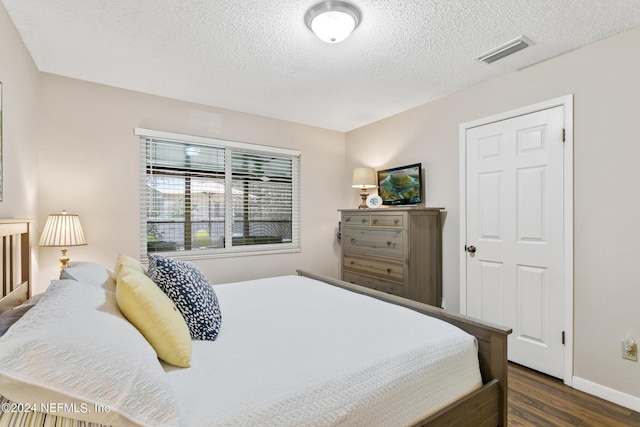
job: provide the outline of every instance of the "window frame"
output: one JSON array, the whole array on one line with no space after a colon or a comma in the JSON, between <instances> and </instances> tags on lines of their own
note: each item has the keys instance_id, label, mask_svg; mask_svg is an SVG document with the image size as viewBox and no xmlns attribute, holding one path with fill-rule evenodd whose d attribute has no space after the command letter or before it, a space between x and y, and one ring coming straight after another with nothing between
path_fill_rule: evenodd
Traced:
<instances>
[{"instance_id":1,"label":"window frame","mask_svg":"<svg viewBox=\"0 0 640 427\"><path fill-rule=\"evenodd\" d=\"M228 200L225 204L224 215L224 222L225 236L232 236L233 218L232 188L233 184L232 164L231 160L233 152L252 152L261 155L274 155L290 157L292 161L291 194L292 199L291 222L291 242L232 246L232 238L224 238L224 247L195 250L163 251L158 253L178 259L203 259L288 253L300 252L300 185L301 175L300 171L301 151L284 148L182 134L139 128L134 128L134 134L140 137L139 143L140 151L140 252L142 261L148 259L147 239L147 140L152 139L187 144L205 145L225 149L225 193Z\"/></svg>"}]
</instances>

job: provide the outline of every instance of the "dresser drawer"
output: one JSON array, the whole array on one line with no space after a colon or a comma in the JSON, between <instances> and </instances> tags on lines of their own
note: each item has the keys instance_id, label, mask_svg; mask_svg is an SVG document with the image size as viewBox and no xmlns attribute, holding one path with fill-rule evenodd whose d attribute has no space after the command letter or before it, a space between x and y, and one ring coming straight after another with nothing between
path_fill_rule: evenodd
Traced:
<instances>
[{"instance_id":1,"label":"dresser drawer","mask_svg":"<svg viewBox=\"0 0 640 427\"><path fill-rule=\"evenodd\" d=\"M404 264L401 262L396 262L388 260L384 260L375 258L362 258L350 255L344 255L343 265L346 270L349 270L375 276L384 279L402 282L404 281Z\"/></svg>"},{"instance_id":2,"label":"dresser drawer","mask_svg":"<svg viewBox=\"0 0 640 427\"><path fill-rule=\"evenodd\" d=\"M404 227L404 215L400 214L395 214L391 215L387 214L371 214L371 225L375 227Z\"/></svg>"},{"instance_id":3,"label":"dresser drawer","mask_svg":"<svg viewBox=\"0 0 640 427\"><path fill-rule=\"evenodd\" d=\"M351 252L364 253L373 255L403 258L404 254L404 230L400 229L381 229L348 227L344 227L342 240L345 252Z\"/></svg>"},{"instance_id":4,"label":"dresser drawer","mask_svg":"<svg viewBox=\"0 0 640 427\"><path fill-rule=\"evenodd\" d=\"M383 292L399 296L404 296L403 284L399 283L391 282L380 279L360 275L349 271L344 272L343 280L358 285L363 286Z\"/></svg>"},{"instance_id":5,"label":"dresser drawer","mask_svg":"<svg viewBox=\"0 0 640 427\"><path fill-rule=\"evenodd\" d=\"M370 214L345 214L343 217L343 226L353 225L354 226L370 226Z\"/></svg>"}]
</instances>

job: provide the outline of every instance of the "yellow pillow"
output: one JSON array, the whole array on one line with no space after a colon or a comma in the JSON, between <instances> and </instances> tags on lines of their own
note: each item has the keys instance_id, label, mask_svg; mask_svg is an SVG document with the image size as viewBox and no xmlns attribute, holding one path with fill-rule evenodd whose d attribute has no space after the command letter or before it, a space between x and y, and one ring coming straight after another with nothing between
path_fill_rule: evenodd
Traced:
<instances>
[{"instance_id":1,"label":"yellow pillow","mask_svg":"<svg viewBox=\"0 0 640 427\"><path fill-rule=\"evenodd\" d=\"M179 310L166 294L146 275L137 271L125 271L118 279L116 289L116 300L121 311L124 315L142 334L155 350L159 358L170 364L180 367L190 367L190 362L192 351L192 344L189 329Z\"/></svg>"},{"instance_id":2,"label":"yellow pillow","mask_svg":"<svg viewBox=\"0 0 640 427\"><path fill-rule=\"evenodd\" d=\"M114 271L114 274L117 280L124 270L128 270L137 271L146 274L147 270L139 261L127 255L120 253L116 260Z\"/></svg>"}]
</instances>

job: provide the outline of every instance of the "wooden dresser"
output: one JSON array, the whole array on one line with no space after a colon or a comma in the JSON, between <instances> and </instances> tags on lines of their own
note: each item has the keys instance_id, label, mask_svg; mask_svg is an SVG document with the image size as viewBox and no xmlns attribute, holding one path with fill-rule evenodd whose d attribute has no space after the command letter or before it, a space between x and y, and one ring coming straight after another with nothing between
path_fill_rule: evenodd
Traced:
<instances>
[{"instance_id":1,"label":"wooden dresser","mask_svg":"<svg viewBox=\"0 0 640 427\"><path fill-rule=\"evenodd\" d=\"M436 306L440 306L442 297L442 231L441 208L398 208L356 209L341 210L342 234L342 280Z\"/></svg>"}]
</instances>

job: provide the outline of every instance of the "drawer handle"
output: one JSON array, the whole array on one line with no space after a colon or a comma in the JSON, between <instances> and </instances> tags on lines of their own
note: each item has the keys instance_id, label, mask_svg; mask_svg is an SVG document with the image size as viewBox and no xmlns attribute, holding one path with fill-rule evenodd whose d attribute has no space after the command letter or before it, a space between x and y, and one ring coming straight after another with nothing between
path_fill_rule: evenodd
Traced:
<instances>
[{"instance_id":1,"label":"drawer handle","mask_svg":"<svg viewBox=\"0 0 640 427\"><path fill-rule=\"evenodd\" d=\"M350 261L350 265L354 265L355 263L355 261Z\"/></svg>"},{"instance_id":2,"label":"drawer handle","mask_svg":"<svg viewBox=\"0 0 640 427\"><path fill-rule=\"evenodd\" d=\"M392 243L391 241L387 241L386 243L388 248L389 247L390 247Z\"/></svg>"},{"instance_id":3,"label":"drawer handle","mask_svg":"<svg viewBox=\"0 0 640 427\"><path fill-rule=\"evenodd\" d=\"M379 219L374 219L373 222L373 224L377 224L378 220Z\"/></svg>"},{"instance_id":4,"label":"drawer handle","mask_svg":"<svg viewBox=\"0 0 640 427\"><path fill-rule=\"evenodd\" d=\"M391 268L387 268L386 270L388 274L391 274Z\"/></svg>"},{"instance_id":5,"label":"drawer handle","mask_svg":"<svg viewBox=\"0 0 640 427\"><path fill-rule=\"evenodd\" d=\"M362 222L363 224L367 221L366 218L362 218Z\"/></svg>"},{"instance_id":6,"label":"drawer handle","mask_svg":"<svg viewBox=\"0 0 640 427\"><path fill-rule=\"evenodd\" d=\"M396 218L395 220L394 218L394 225L397 225L399 221L400 220Z\"/></svg>"},{"instance_id":7,"label":"drawer handle","mask_svg":"<svg viewBox=\"0 0 640 427\"><path fill-rule=\"evenodd\" d=\"M350 222L351 221L351 217L345 217L345 222Z\"/></svg>"},{"instance_id":8,"label":"drawer handle","mask_svg":"<svg viewBox=\"0 0 640 427\"><path fill-rule=\"evenodd\" d=\"M355 244L356 240L355 238L352 238L350 239L351 243Z\"/></svg>"}]
</instances>

